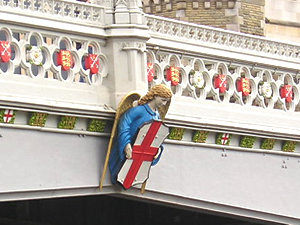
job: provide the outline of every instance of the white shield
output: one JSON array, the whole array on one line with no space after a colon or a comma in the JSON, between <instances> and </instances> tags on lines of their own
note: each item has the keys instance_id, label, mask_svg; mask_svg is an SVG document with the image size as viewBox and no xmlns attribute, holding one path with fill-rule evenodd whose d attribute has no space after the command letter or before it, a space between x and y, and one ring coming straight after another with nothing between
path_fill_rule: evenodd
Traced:
<instances>
[{"instance_id":1,"label":"white shield","mask_svg":"<svg viewBox=\"0 0 300 225\"><path fill-rule=\"evenodd\" d=\"M137 137L133 146L133 153L135 150L134 146L138 146L141 147L143 142L148 133L153 131L150 130L151 125L155 122L155 123L159 122L161 124L157 132L150 141L151 142L150 147L159 149L160 146L168 135L169 133L169 129L165 124L160 121L154 121L150 123L145 123L140 129L138 133ZM137 185L143 183L148 179L152 161L145 161L143 160L133 181L131 186ZM134 160L130 159L127 159L123 165L118 175L117 181L118 180L124 187L124 182L126 178Z\"/></svg>"}]
</instances>

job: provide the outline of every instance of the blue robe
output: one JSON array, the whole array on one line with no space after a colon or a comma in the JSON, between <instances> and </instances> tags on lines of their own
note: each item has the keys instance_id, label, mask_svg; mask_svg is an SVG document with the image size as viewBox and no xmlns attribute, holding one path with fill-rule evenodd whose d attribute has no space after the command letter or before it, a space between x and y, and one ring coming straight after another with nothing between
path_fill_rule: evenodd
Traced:
<instances>
[{"instance_id":1,"label":"blue robe","mask_svg":"<svg viewBox=\"0 0 300 225\"><path fill-rule=\"evenodd\" d=\"M159 114L151 109L148 104L140 105L132 108L125 112L121 118L118 126L117 137L112 149L109 162L109 166L111 175L112 183L116 183L118 174L126 159L125 148L128 143L134 144L135 138L137 134L138 129L145 123L150 121L159 119ZM155 165L159 160L161 153L159 157L152 162L152 165ZM162 151L162 145L161 148Z\"/></svg>"}]
</instances>

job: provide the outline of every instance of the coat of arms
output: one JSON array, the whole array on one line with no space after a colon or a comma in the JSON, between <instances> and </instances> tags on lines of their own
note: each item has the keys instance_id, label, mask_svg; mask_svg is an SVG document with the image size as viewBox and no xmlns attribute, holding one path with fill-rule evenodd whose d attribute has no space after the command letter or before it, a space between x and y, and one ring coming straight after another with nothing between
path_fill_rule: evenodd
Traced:
<instances>
[{"instance_id":1,"label":"coat of arms","mask_svg":"<svg viewBox=\"0 0 300 225\"><path fill-rule=\"evenodd\" d=\"M86 58L85 63L85 67L86 69L90 69L90 73L93 74L97 74L99 70L100 63L99 60L99 56L96 54L88 54L88 56Z\"/></svg>"},{"instance_id":2,"label":"coat of arms","mask_svg":"<svg viewBox=\"0 0 300 225\"><path fill-rule=\"evenodd\" d=\"M62 70L66 71L70 69L72 67L73 63L73 61L71 53L69 50L60 50L57 55L57 64L60 65L61 65Z\"/></svg>"},{"instance_id":3,"label":"coat of arms","mask_svg":"<svg viewBox=\"0 0 300 225\"><path fill-rule=\"evenodd\" d=\"M9 41L0 41L0 57L1 61L5 63L9 61L11 58L11 45Z\"/></svg>"},{"instance_id":4,"label":"coat of arms","mask_svg":"<svg viewBox=\"0 0 300 225\"><path fill-rule=\"evenodd\" d=\"M169 133L169 128L160 121L154 121L151 123L147 123L142 126L139 131L133 147L132 159L127 159L121 169L118 175L118 181L122 184L125 189L127 189L135 185L144 183L148 179L150 170L151 164L155 156L158 152L160 146Z\"/></svg>"}]
</instances>

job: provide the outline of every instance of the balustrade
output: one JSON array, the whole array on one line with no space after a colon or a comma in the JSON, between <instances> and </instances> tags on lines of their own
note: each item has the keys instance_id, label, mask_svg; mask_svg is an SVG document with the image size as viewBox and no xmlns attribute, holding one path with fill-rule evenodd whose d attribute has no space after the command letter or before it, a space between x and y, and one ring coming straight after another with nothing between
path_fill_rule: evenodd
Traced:
<instances>
[{"instance_id":1,"label":"balustrade","mask_svg":"<svg viewBox=\"0 0 300 225\"><path fill-rule=\"evenodd\" d=\"M165 83L171 87L175 95L180 96L185 96L193 98L198 101L201 100L213 100L222 103L235 103L241 105L248 105L272 109L279 109L287 111L299 111L299 94L300 90L299 77L294 74L287 71L275 71L267 67L263 68L256 68L248 65L234 64L220 60L215 60L204 58L189 56L182 56L178 54L174 54L165 52L156 52L152 50L148 52L148 76L153 76L151 79L148 77L152 84ZM179 76L179 81L175 83L167 77L168 70L173 67L178 69Z\"/></svg>"}]
</instances>

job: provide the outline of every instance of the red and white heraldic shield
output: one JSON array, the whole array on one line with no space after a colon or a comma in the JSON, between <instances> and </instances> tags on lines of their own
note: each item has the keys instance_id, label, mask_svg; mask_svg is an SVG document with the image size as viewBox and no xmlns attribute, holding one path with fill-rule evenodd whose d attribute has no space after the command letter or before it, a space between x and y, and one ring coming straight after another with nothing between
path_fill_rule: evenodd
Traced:
<instances>
[{"instance_id":1,"label":"red and white heraldic shield","mask_svg":"<svg viewBox=\"0 0 300 225\"><path fill-rule=\"evenodd\" d=\"M9 61L11 58L11 45L10 41L0 41L0 57L1 61L5 63Z\"/></svg>"},{"instance_id":2,"label":"red and white heraldic shield","mask_svg":"<svg viewBox=\"0 0 300 225\"><path fill-rule=\"evenodd\" d=\"M119 173L117 180L122 184L125 189L128 189L132 186L144 183L148 179L150 170L151 164L154 159L154 157L158 152L160 146L169 133L169 128L161 121L154 121L150 123L145 123L140 129L134 144L132 147L132 158L126 160Z\"/></svg>"}]
</instances>

